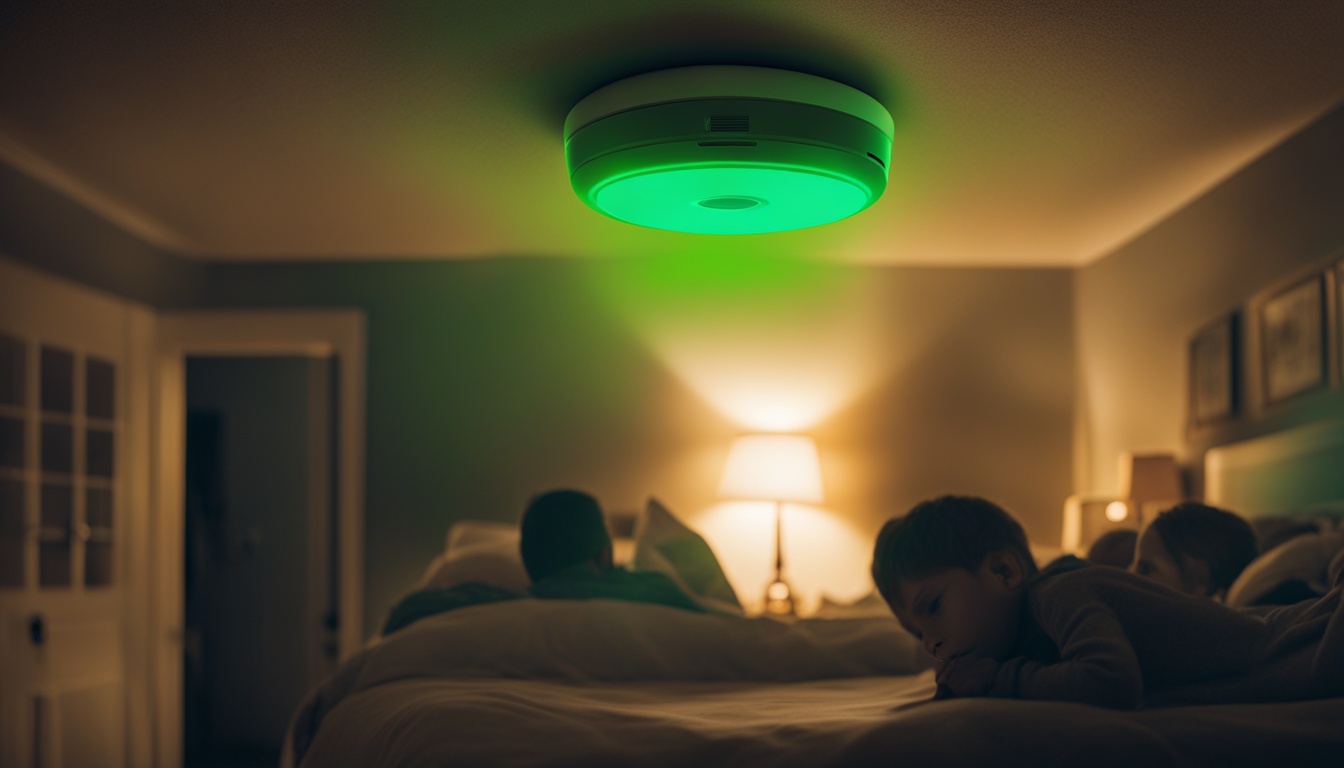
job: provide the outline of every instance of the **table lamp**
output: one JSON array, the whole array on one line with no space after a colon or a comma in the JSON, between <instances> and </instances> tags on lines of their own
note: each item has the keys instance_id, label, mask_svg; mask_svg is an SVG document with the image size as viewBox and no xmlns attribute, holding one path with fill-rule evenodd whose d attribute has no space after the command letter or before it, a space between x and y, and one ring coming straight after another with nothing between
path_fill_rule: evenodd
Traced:
<instances>
[{"instance_id":1,"label":"table lamp","mask_svg":"<svg viewBox=\"0 0 1344 768\"><path fill-rule=\"evenodd\" d=\"M1119 477L1121 488L1120 496L1069 496L1065 502L1061 544L1064 552L1084 555L1091 543L1107 532L1118 528L1139 531L1155 516L1155 512L1179 502L1184 498L1181 470L1173 454L1124 452L1119 458Z\"/></svg>"},{"instance_id":2,"label":"table lamp","mask_svg":"<svg viewBox=\"0 0 1344 768\"><path fill-rule=\"evenodd\" d=\"M1119 477L1125 503L1138 518L1138 522L1142 525L1150 521L1150 507L1172 505L1184 498L1181 471L1173 454L1160 453L1142 454L1127 452L1120 455Z\"/></svg>"},{"instance_id":3,"label":"table lamp","mask_svg":"<svg viewBox=\"0 0 1344 768\"><path fill-rule=\"evenodd\" d=\"M783 502L820 503L823 497L818 455L814 441L808 436L779 434L754 434L737 437L732 443L719 491L721 498L773 502L775 506L775 574L765 593L764 609L768 614L789 615L795 613L795 603L790 587L783 577L782 552L782 526Z\"/></svg>"}]
</instances>

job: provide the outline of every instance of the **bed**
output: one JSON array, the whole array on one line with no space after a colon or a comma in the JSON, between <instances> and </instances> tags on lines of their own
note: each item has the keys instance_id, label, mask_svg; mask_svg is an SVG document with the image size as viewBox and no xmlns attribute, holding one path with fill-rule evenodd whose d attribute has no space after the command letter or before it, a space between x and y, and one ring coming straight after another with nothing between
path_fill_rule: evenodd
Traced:
<instances>
[{"instance_id":1,"label":"bed","mask_svg":"<svg viewBox=\"0 0 1344 768\"><path fill-rule=\"evenodd\" d=\"M477 605L425 617L369 645L310 694L294 717L285 746L285 764L297 768L465 765L554 766L1146 765L1171 766L1344 765L1344 698L1288 703L1174 707L1121 712L1068 703L973 699L930 702L934 680L919 649L889 616L859 610L845 618L811 618L789 622L741 616L727 609L696 613L661 606L611 601L540 601L523 599ZM712 606L730 602L704 544L660 508L636 535L636 562L666 570ZM1211 454L1208 483L1235 509L1239 486L1226 473L1253 473L1286 455L1281 444L1269 460L1233 446ZM459 579L488 561L486 550L507 551L507 542L461 542L427 571L426 582ZM1312 516L1344 495L1344 473L1292 504ZM1344 440L1322 439L1319 430L1287 440L1294 451L1309 437L1313 453L1344 450ZM495 579L516 578L496 563ZM1259 511L1291 512L1265 503Z\"/></svg>"}]
</instances>

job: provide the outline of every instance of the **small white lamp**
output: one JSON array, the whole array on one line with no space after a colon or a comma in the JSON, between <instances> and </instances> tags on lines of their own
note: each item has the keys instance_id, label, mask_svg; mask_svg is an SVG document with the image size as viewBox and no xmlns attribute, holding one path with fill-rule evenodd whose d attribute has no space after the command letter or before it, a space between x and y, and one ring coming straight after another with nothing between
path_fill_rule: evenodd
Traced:
<instances>
[{"instance_id":1,"label":"small white lamp","mask_svg":"<svg viewBox=\"0 0 1344 768\"><path fill-rule=\"evenodd\" d=\"M1102 534L1115 528L1139 530L1151 520L1153 511L1177 503L1184 497L1181 471L1174 454L1125 452L1119 456L1119 477L1121 489L1119 497L1070 495L1065 502L1062 535L1063 552L1082 554L1088 545Z\"/></svg>"},{"instance_id":2,"label":"small white lamp","mask_svg":"<svg viewBox=\"0 0 1344 768\"><path fill-rule=\"evenodd\" d=\"M1145 454L1126 452L1121 454L1119 461L1119 476L1124 498L1141 525L1148 523L1150 506L1174 504L1183 498L1182 477L1174 454L1160 453Z\"/></svg>"},{"instance_id":3,"label":"small white lamp","mask_svg":"<svg viewBox=\"0 0 1344 768\"><path fill-rule=\"evenodd\" d=\"M786 615L795 613L794 600L789 586L782 576L782 503L787 502L820 503L823 497L818 455L814 441L808 436L777 434L757 434L737 437L732 443L719 491L720 498L773 501L775 505L775 576L765 592L765 610L769 613Z\"/></svg>"}]
</instances>

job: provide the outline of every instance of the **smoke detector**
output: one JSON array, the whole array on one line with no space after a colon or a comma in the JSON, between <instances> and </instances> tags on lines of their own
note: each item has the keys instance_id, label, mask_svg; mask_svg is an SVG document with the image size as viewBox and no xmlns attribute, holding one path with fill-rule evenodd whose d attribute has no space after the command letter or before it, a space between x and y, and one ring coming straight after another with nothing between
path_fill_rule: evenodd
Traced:
<instances>
[{"instance_id":1,"label":"smoke detector","mask_svg":"<svg viewBox=\"0 0 1344 768\"><path fill-rule=\"evenodd\" d=\"M863 92L828 79L787 70L742 66L694 66L652 72L617 81L590 94L573 107L564 124L566 159L573 189L585 204L608 217L651 228L703 234L754 234L806 228L841 220L872 206L886 188L894 123L884 106Z\"/></svg>"}]
</instances>

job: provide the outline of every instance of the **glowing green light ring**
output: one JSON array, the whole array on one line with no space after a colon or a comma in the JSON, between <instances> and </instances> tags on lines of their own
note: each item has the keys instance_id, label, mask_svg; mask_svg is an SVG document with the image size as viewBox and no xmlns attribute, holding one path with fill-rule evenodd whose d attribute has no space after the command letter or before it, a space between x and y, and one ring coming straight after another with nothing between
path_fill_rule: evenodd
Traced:
<instances>
[{"instance_id":1,"label":"glowing green light ring","mask_svg":"<svg viewBox=\"0 0 1344 768\"><path fill-rule=\"evenodd\" d=\"M886 189L893 131L890 115L872 98L847 86L810 75L751 67L690 67L629 78L595 92L575 106L566 122L565 153L574 191L586 205L611 218L647 227L710 234L753 234L814 226L844 219L870 207Z\"/></svg>"},{"instance_id":2,"label":"glowing green light ring","mask_svg":"<svg viewBox=\"0 0 1344 768\"><path fill-rule=\"evenodd\" d=\"M846 218L868 207L876 199L871 190L854 179L840 174L768 163L702 163L636 171L606 179L590 191L590 205L604 215L633 224L660 229L701 234L732 235L757 234L805 228ZM763 200L764 204L744 207L705 205L705 201L727 199ZM741 192L743 180L750 191L766 188L775 190L768 199Z\"/></svg>"},{"instance_id":3,"label":"glowing green light ring","mask_svg":"<svg viewBox=\"0 0 1344 768\"><path fill-rule=\"evenodd\" d=\"M572 180L576 193L586 205L611 218L641 226L702 234L756 234L815 226L847 218L871 206L883 193L887 178L885 171L865 157L839 153L829 148L796 144L759 151L760 147L700 147L695 141L672 144L650 145L601 156L575 169ZM731 186L704 192L705 197L722 196L755 197L772 201L773 224L762 225L752 211L735 211L714 217L685 215L685 206L697 201L684 190L685 182L674 175L699 171L737 173L744 177L756 176L745 186ZM640 177L665 177L666 209L643 205L640 200L628 200L614 208L611 199L604 200L603 192L614 185L633 183L638 188ZM657 194L657 184L643 184L640 193ZM790 162L776 162L760 159L762 155L788 157ZM796 194L783 200L777 199L782 186ZM733 228L732 221L741 222L741 228Z\"/></svg>"}]
</instances>

